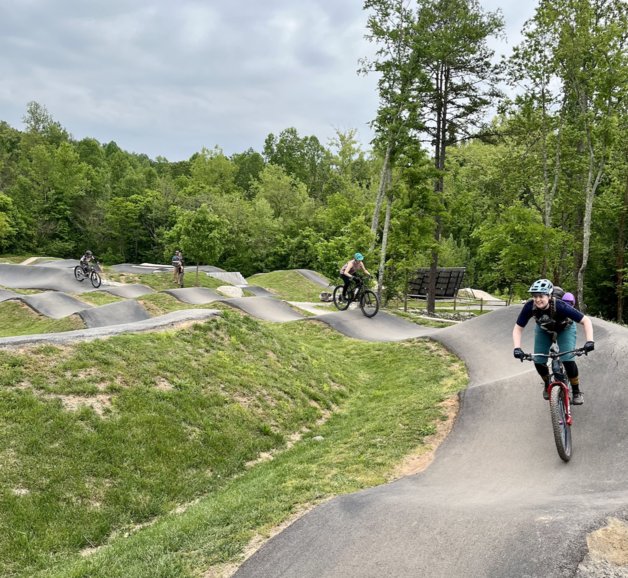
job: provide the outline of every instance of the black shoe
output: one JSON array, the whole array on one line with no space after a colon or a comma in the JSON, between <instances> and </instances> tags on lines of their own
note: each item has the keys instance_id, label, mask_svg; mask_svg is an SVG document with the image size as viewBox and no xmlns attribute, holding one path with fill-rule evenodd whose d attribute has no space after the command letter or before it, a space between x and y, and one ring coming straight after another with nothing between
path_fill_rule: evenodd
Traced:
<instances>
[{"instance_id":1,"label":"black shoe","mask_svg":"<svg viewBox=\"0 0 628 578\"><path fill-rule=\"evenodd\" d=\"M584 401L583 395L582 392L578 391L573 393L573 400L572 404L575 405L583 405Z\"/></svg>"},{"instance_id":2,"label":"black shoe","mask_svg":"<svg viewBox=\"0 0 628 578\"><path fill-rule=\"evenodd\" d=\"M547 384L544 383L542 387L543 387L542 394L543 392L543 399L547 401L547 400L551 399L550 398Z\"/></svg>"}]
</instances>

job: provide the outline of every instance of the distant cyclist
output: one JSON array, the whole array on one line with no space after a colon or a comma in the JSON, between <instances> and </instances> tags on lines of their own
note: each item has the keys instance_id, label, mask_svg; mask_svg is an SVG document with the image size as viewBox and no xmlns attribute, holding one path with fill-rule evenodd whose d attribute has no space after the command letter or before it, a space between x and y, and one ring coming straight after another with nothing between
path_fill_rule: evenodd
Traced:
<instances>
[{"instance_id":1,"label":"distant cyclist","mask_svg":"<svg viewBox=\"0 0 628 578\"><path fill-rule=\"evenodd\" d=\"M90 263L95 262L96 260L91 250L87 250L80 259L79 263L82 269L88 274Z\"/></svg>"},{"instance_id":2,"label":"distant cyclist","mask_svg":"<svg viewBox=\"0 0 628 578\"><path fill-rule=\"evenodd\" d=\"M179 275L182 273L184 265L183 258L182 254L180 250L176 250L172 258L173 272L174 280L177 284L179 281Z\"/></svg>"},{"instance_id":3,"label":"distant cyclist","mask_svg":"<svg viewBox=\"0 0 628 578\"><path fill-rule=\"evenodd\" d=\"M523 331L529 320L534 317L536 322L535 331L534 353L543 354L548 354L555 334L560 351L569 351L575 349L576 343L576 333L574 323L579 323L584 327L586 341L584 345L585 352L594 351L593 328L590 319L564 301L553 296L554 285L548 279L539 279L532 284L528 291L533 296L524 304L513 329L514 358L523 359L524 355L521 345ZM571 383L573 391L573 405L583 405L583 396L580 390L578 369L573 354L562 357L565 369ZM543 358L539 357L534 360L536 370L543 380L543 399L548 399L547 386L549 382L549 370Z\"/></svg>"},{"instance_id":4,"label":"distant cyclist","mask_svg":"<svg viewBox=\"0 0 628 578\"><path fill-rule=\"evenodd\" d=\"M340 276L343 280L344 284L343 291L343 299L347 299L347 291L349 286L355 275L359 271L363 271L366 275L370 275L363 262L364 257L360 252L356 252L353 259L349 260L340 270Z\"/></svg>"}]
</instances>

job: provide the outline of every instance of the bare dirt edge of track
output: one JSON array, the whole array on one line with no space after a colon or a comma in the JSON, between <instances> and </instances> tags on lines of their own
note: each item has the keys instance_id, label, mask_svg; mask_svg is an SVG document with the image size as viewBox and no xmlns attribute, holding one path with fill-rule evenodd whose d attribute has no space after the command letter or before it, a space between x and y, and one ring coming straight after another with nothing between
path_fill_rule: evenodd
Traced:
<instances>
[{"instance_id":1,"label":"bare dirt edge of track","mask_svg":"<svg viewBox=\"0 0 628 578\"><path fill-rule=\"evenodd\" d=\"M436 422L436 432L424 438L423 443L401 461L393 470L388 478L389 482L424 471L432 462L436 451L452 429L459 410L460 402L458 393L444 400L439 406L443 409L445 418ZM238 563L213 566L202 575L203 578L229 578L235 574L241 564L263 546L270 539L284 530L314 508L326 501L335 498L331 496L326 499L315 503L303 505L291 516L279 525L272 528L262 534L256 534L251 540L245 549L243 557Z\"/></svg>"}]
</instances>

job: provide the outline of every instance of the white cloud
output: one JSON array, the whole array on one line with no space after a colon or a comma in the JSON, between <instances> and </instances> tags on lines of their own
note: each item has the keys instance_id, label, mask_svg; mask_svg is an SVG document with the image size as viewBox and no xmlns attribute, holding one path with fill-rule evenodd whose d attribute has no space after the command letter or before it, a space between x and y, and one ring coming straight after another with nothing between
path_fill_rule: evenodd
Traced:
<instances>
[{"instance_id":1,"label":"white cloud","mask_svg":"<svg viewBox=\"0 0 628 578\"><path fill-rule=\"evenodd\" d=\"M103 142L114 140L124 149L177 160L188 158L202 147L220 146L228 155L251 148L261 150L266 135L294 126L301 136L316 135L324 145L338 130L356 129L365 147L372 137L366 124L375 116L377 104L376 78L357 75L358 59L373 53L374 47L364 39L366 16L359 0L271 0L265 2L202 0L137 0L132 3L122 0L34 0L0 4L0 118L20 129L27 102L37 100L76 138L93 137ZM510 36L532 15L532 0L503 6ZM483 7L493 10L503 4L500 0L482 0Z\"/></svg>"}]
</instances>

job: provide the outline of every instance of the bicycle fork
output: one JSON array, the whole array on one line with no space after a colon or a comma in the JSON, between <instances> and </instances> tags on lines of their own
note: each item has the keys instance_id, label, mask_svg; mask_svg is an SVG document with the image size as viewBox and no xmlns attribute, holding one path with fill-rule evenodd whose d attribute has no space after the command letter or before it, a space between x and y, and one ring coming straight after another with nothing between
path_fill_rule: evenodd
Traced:
<instances>
[{"instance_id":1,"label":"bicycle fork","mask_svg":"<svg viewBox=\"0 0 628 578\"><path fill-rule=\"evenodd\" d=\"M563 382L558 380L554 380L549 383L547 387L548 394L551 400L551 392L554 387L558 387L562 388L563 392L563 398L565 406L566 424L571 427L572 423L572 420L570 398L568 385Z\"/></svg>"}]
</instances>

